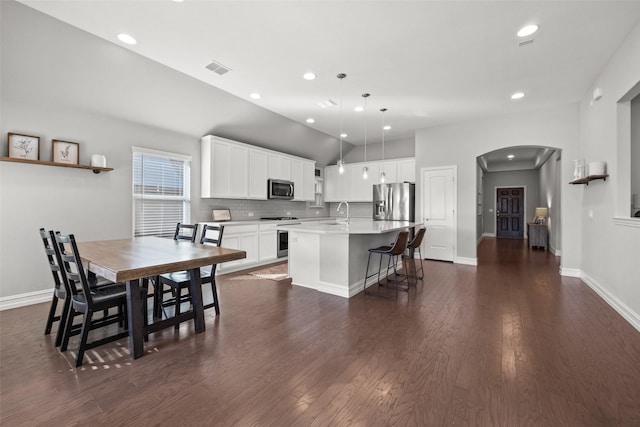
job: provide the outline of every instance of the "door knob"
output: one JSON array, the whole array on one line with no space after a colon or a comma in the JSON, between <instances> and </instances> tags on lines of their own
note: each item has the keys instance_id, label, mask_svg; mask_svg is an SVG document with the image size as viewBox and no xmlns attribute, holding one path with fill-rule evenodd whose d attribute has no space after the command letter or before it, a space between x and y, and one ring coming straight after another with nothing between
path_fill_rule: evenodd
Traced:
<instances>
[{"instance_id":1,"label":"door knob","mask_svg":"<svg viewBox=\"0 0 640 427\"><path fill-rule=\"evenodd\" d=\"M427 222L429 221L429 218L424 218L424 221Z\"/></svg>"}]
</instances>

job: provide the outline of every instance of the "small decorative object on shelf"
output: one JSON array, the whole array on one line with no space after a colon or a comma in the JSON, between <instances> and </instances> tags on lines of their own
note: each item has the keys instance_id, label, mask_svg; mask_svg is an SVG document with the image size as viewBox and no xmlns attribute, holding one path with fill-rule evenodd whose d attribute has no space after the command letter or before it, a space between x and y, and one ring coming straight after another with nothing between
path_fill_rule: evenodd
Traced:
<instances>
[{"instance_id":1,"label":"small decorative object on shelf","mask_svg":"<svg viewBox=\"0 0 640 427\"><path fill-rule=\"evenodd\" d=\"M574 169L573 176L574 180L580 179L585 177L585 161L583 160L574 160Z\"/></svg>"},{"instance_id":2,"label":"small decorative object on shelf","mask_svg":"<svg viewBox=\"0 0 640 427\"><path fill-rule=\"evenodd\" d=\"M35 161L39 160L39 144L40 138L36 136L24 135L22 134L8 133L8 157L18 159Z\"/></svg>"},{"instance_id":3,"label":"small decorative object on shelf","mask_svg":"<svg viewBox=\"0 0 640 427\"><path fill-rule=\"evenodd\" d=\"M91 158L90 165L93 166L105 168L106 166L106 157L103 155L95 154L91 156Z\"/></svg>"},{"instance_id":4,"label":"small decorative object on shelf","mask_svg":"<svg viewBox=\"0 0 640 427\"><path fill-rule=\"evenodd\" d=\"M78 165L79 163L79 143L63 141L54 139L52 141L52 161L55 163L60 163Z\"/></svg>"}]
</instances>

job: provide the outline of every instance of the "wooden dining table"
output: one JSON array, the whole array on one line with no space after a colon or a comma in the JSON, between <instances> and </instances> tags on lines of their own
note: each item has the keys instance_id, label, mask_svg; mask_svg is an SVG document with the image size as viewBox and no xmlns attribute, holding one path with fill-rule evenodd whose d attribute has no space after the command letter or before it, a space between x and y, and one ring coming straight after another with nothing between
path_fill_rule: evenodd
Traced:
<instances>
[{"instance_id":1,"label":"wooden dining table","mask_svg":"<svg viewBox=\"0 0 640 427\"><path fill-rule=\"evenodd\" d=\"M162 329L193 318L196 333L204 332L205 328L203 303L200 273L200 267L246 258L245 251L156 237L139 237L128 239L95 241L78 243L79 252L89 271L114 282L122 282L126 284L129 337L131 355L135 359L144 355L144 338L146 334ZM167 319L156 319L151 323L144 322L140 292L140 281L146 281L150 277L188 269L191 273L190 290L193 310Z\"/></svg>"}]
</instances>

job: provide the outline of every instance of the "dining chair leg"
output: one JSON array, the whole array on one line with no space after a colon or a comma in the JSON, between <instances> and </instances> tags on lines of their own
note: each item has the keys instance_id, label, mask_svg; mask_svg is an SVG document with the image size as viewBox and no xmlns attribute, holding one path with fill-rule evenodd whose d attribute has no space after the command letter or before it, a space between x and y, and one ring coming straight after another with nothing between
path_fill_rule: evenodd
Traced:
<instances>
[{"instance_id":1,"label":"dining chair leg","mask_svg":"<svg viewBox=\"0 0 640 427\"><path fill-rule=\"evenodd\" d=\"M65 324L65 329L62 341L60 347L60 351L66 351L68 346L69 339L71 335L73 325L73 321L77 313L73 307L74 306L70 306Z\"/></svg>"},{"instance_id":2,"label":"dining chair leg","mask_svg":"<svg viewBox=\"0 0 640 427\"><path fill-rule=\"evenodd\" d=\"M85 313L83 318L83 322L80 336L81 335L77 354L76 361L76 368L82 365L88 337L89 330L90 330L92 314L94 314L90 310Z\"/></svg>"},{"instance_id":3,"label":"dining chair leg","mask_svg":"<svg viewBox=\"0 0 640 427\"><path fill-rule=\"evenodd\" d=\"M55 317L57 307L58 299L54 292L47 320L45 328L45 335L49 335L51 331L53 322L54 322L56 315Z\"/></svg>"},{"instance_id":4,"label":"dining chair leg","mask_svg":"<svg viewBox=\"0 0 640 427\"><path fill-rule=\"evenodd\" d=\"M178 316L181 312L181 287L177 285L175 292L175 305L174 316ZM174 325L174 330L178 330L179 328L179 323L176 323L175 327Z\"/></svg>"},{"instance_id":5,"label":"dining chair leg","mask_svg":"<svg viewBox=\"0 0 640 427\"><path fill-rule=\"evenodd\" d=\"M59 325L57 333L56 332L55 346L58 347L61 345L66 329L67 325L67 321L69 317L69 313L71 304L70 298L66 298L60 316Z\"/></svg>"},{"instance_id":6,"label":"dining chair leg","mask_svg":"<svg viewBox=\"0 0 640 427\"><path fill-rule=\"evenodd\" d=\"M378 286L383 286L383 285L380 281L380 276L381 266L383 255L381 254L380 253L379 264L377 279L377 282Z\"/></svg>"},{"instance_id":7,"label":"dining chair leg","mask_svg":"<svg viewBox=\"0 0 640 427\"><path fill-rule=\"evenodd\" d=\"M221 314L220 313L218 296L217 295L217 288L216 284L215 279L216 278L212 277L211 285L213 298L214 306L216 314L217 315Z\"/></svg>"}]
</instances>

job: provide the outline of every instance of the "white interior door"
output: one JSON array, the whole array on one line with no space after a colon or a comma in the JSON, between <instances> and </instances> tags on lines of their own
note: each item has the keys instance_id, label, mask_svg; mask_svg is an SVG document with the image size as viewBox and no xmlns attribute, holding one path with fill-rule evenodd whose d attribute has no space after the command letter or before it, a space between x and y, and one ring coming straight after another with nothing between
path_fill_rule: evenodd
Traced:
<instances>
[{"instance_id":1,"label":"white interior door","mask_svg":"<svg viewBox=\"0 0 640 427\"><path fill-rule=\"evenodd\" d=\"M425 238L423 244L423 256L426 258L447 261L454 261L454 252L456 233L455 211L456 205L455 179L456 174L455 166L435 169L421 169L422 178L422 207L423 219L426 230Z\"/></svg>"}]
</instances>

